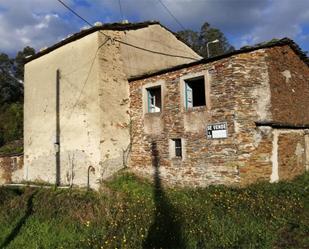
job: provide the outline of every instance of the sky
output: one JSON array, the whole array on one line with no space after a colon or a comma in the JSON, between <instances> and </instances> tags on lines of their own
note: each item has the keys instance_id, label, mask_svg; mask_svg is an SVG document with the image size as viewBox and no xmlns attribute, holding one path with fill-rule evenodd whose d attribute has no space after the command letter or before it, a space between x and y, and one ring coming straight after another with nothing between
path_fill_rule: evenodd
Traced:
<instances>
[{"instance_id":1,"label":"sky","mask_svg":"<svg viewBox=\"0 0 309 249\"><path fill-rule=\"evenodd\" d=\"M62 0L92 24L98 21L105 23L118 22L125 18L131 22L140 22L148 20L156 20L174 31L182 30L182 26L188 29L198 31L204 22L208 22L214 27L219 28L226 36L231 44L237 48L247 45L251 45L276 38L290 37L297 42L304 51L309 51L309 0L161 0L168 8L181 24L180 26L162 5L159 0ZM86 24L67 10L56 0L0 0L0 51L13 56L27 45L33 47L37 50L51 45L65 38L69 35L80 31ZM122 15L119 5L121 3Z\"/></svg>"}]
</instances>

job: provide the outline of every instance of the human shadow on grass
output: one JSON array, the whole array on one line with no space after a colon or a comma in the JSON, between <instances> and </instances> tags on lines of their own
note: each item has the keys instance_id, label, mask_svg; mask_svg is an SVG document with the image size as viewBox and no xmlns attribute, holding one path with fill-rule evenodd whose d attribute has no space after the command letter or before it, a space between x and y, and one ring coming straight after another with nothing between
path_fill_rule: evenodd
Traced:
<instances>
[{"instance_id":1,"label":"human shadow on grass","mask_svg":"<svg viewBox=\"0 0 309 249\"><path fill-rule=\"evenodd\" d=\"M0 249L3 249L9 245L18 235L22 227L25 223L29 217L33 212L33 199L37 191L34 191L29 197L27 201L27 207L24 216L20 219L11 232L5 239L3 243L0 245Z\"/></svg>"},{"instance_id":2,"label":"human shadow on grass","mask_svg":"<svg viewBox=\"0 0 309 249\"><path fill-rule=\"evenodd\" d=\"M143 242L143 249L175 249L186 248L186 247L181 235L181 225L177 219L178 212L171 204L165 194L161 185L160 173L159 169L160 165L160 159L159 152L157 148L157 145L154 141L151 146L152 160L152 165L154 168L154 196L155 206L154 221L150 228L149 227L148 235Z\"/></svg>"}]
</instances>

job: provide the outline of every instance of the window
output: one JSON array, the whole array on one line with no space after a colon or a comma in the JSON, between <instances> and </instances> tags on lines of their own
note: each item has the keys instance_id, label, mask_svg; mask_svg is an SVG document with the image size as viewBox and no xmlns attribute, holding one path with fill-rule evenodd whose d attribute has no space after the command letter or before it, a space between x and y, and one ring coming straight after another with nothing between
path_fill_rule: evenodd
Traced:
<instances>
[{"instance_id":1,"label":"window","mask_svg":"<svg viewBox=\"0 0 309 249\"><path fill-rule=\"evenodd\" d=\"M182 144L181 139L173 139L175 151L175 157L182 157Z\"/></svg>"},{"instance_id":2,"label":"window","mask_svg":"<svg viewBox=\"0 0 309 249\"><path fill-rule=\"evenodd\" d=\"M205 86L205 82L204 77L198 77L194 78L185 80L185 105L186 109L189 109L195 107L201 106L205 106L206 105Z\"/></svg>"},{"instance_id":3,"label":"window","mask_svg":"<svg viewBox=\"0 0 309 249\"><path fill-rule=\"evenodd\" d=\"M147 90L147 94L148 112L150 113L161 112L161 106L162 108L161 99L161 87L159 86L151 88L149 88Z\"/></svg>"}]
</instances>

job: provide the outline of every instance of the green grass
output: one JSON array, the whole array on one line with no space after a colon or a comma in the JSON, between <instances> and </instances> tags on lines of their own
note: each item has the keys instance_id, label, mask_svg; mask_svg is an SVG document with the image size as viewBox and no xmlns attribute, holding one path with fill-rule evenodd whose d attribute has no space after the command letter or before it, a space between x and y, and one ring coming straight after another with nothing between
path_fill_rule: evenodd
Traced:
<instances>
[{"instance_id":1,"label":"green grass","mask_svg":"<svg viewBox=\"0 0 309 249\"><path fill-rule=\"evenodd\" d=\"M17 153L15 154L23 153L23 146L17 146L12 144L8 144L6 145L5 145L1 147L0 148L0 155L4 155L13 154Z\"/></svg>"},{"instance_id":2,"label":"green grass","mask_svg":"<svg viewBox=\"0 0 309 249\"><path fill-rule=\"evenodd\" d=\"M36 189L26 188L20 189L0 188L0 246L10 249L77 248L85 249L90 248L194 248L260 248L309 248L309 200L308 191L309 173L305 174L292 182L283 182L275 184L261 183L242 189L214 186L202 189L164 189L157 183L156 187L147 181L136 177L127 173L123 173L113 180L104 184L104 192L89 192L78 190Z\"/></svg>"}]
</instances>

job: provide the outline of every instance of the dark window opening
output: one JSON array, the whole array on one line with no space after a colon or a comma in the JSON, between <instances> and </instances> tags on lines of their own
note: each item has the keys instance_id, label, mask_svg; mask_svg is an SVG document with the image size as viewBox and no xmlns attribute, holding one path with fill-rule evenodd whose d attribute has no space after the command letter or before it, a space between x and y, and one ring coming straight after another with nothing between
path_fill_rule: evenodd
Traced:
<instances>
[{"instance_id":1,"label":"dark window opening","mask_svg":"<svg viewBox=\"0 0 309 249\"><path fill-rule=\"evenodd\" d=\"M207 105L206 104L205 87L205 82L204 77L200 77L196 78L185 80L185 97L186 109L194 107L203 106Z\"/></svg>"},{"instance_id":2,"label":"dark window opening","mask_svg":"<svg viewBox=\"0 0 309 249\"><path fill-rule=\"evenodd\" d=\"M147 98L148 108L148 112L154 113L155 112L161 112L162 103L161 102L161 88L160 86L158 87L148 88L147 91Z\"/></svg>"},{"instance_id":3,"label":"dark window opening","mask_svg":"<svg viewBox=\"0 0 309 249\"><path fill-rule=\"evenodd\" d=\"M175 156L178 157L182 157L182 146L181 139L173 139L175 147Z\"/></svg>"}]
</instances>

